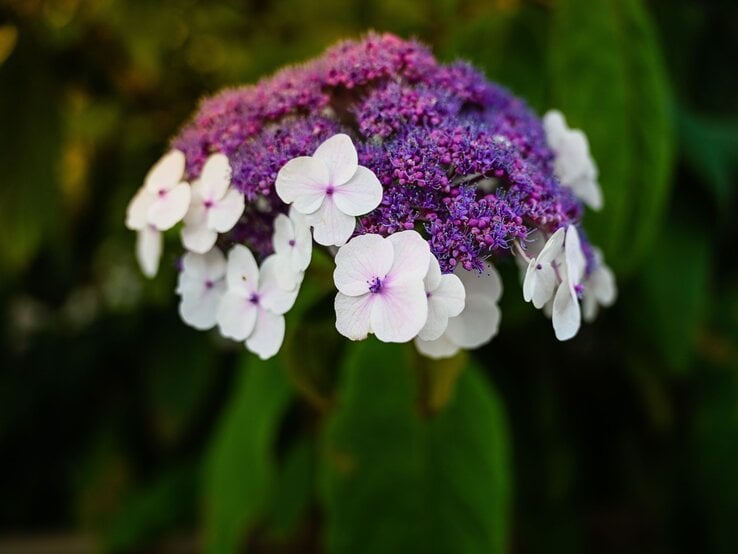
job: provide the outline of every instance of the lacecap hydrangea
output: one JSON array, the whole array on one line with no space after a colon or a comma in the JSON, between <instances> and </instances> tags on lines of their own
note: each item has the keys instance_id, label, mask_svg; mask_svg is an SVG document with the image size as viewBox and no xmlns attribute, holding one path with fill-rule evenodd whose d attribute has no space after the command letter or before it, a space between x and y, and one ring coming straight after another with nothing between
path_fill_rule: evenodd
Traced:
<instances>
[{"instance_id":1,"label":"lacecap hydrangea","mask_svg":"<svg viewBox=\"0 0 738 554\"><path fill-rule=\"evenodd\" d=\"M162 233L178 225L184 249L177 289L183 321L200 330L217 327L223 336L239 341L263 359L278 353L285 334L285 315L297 297L314 248L324 248L334 259L336 330L353 341L372 335L386 342L414 342L421 353L438 358L483 345L497 334L501 315L497 304L503 287L494 265L513 257L521 267L522 297L551 317L556 336L562 341L575 336L582 322L616 299L615 281L600 252L589 244L581 226L585 208L601 209L603 200L585 134L569 128L562 114L553 110L540 119L523 102L466 63L439 64L424 45L388 34L369 34L360 40L340 42L315 60L284 69L254 85L225 90L206 100L171 143L171 150L153 167L128 207L126 225L138 233L136 254L145 275L156 274L162 249Z\"/></svg>"}]
</instances>

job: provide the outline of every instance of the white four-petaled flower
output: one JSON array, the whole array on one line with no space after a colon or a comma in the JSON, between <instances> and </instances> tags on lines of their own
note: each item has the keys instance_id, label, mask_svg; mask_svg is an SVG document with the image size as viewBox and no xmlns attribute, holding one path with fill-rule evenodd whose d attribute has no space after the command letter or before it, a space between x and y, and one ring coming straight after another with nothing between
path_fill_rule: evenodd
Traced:
<instances>
[{"instance_id":1,"label":"white four-petaled flower","mask_svg":"<svg viewBox=\"0 0 738 554\"><path fill-rule=\"evenodd\" d=\"M180 316L189 325L199 330L206 330L215 326L220 302L225 290L226 260L220 249L214 248L205 254L187 253L182 259L182 270L179 276L176 292L181 296L179 307Z\"/></svg>"},{"instance_id":2,"label":"white four-petaled flower","mask_svg":"<svg viewBox=\"0 0 738 554\"><path fill-rule=\"evenodd\" d=\"M350 138L344 134L336 134L321 144L312 156L300 156L289 161L279 170L275 186L277 194L285 203L292 204L296 210L306 216L308 224L314 228L314 240L324 246L341 246L347 242L355 229L355 216L366 214L377 207L381 201L383 190L381 184L373 172L367 168L359 165L357 152Z\"/></svg>"},{"instance_id":3,"label":"white four-petaled flower","mask_svg":"<svg viewBox=\"0 0 738 554\"><path fill-rule=\"evenodd\" d=\"M280 287L277 278L277 261L274 255L267 257L259 268L250 250L242 245L236 245L229 251L226 274L227 289L221 301L217 316L217 321L222 335L237 341L244 341L248 349L263 359L268 359L277 353L284 339L285 329L284 314L293 306L299 290L297 286L293 291L286 291Z\"/></svg>"},{"instance_id":4,"label":"white four-petaled flower","mask_svg":"<svg viewBox=\"0 0 738 554\"><path fill-rule=\"evenodd\" d=\"M415 341L415 345L422 354L435 359L445 358L455 355L459 350L477 348L489 342L498 333L501 313L497 304L502 293L502 282L495 268L488 265L482 273L465 270L459 266L455 272L462 284L465 291L465 302L463 310L456 316L448 319L447 327L439 337L434 340L423 340L421 335Z\"/></svg>"},{"instance_id":5,"label":"white four-petaled flower","mask_svg":"<svg viewBox=\"0 0 738 554\"><path fill-rule=\"evenodd\" d=\"M590 153L587 137L580 129L569 129L562 113L556 110L551 110L544 115L543 123L548 145L555 152L554 167L554 172L563 186L571 188L575 195L593 209L600 210L603 204L602 194L597 180L598 172L596 165Z\"/></svg>"},{"instance_id":6,"label":"white four-petaled flower","mask_svg":"<svg viewBox=\"0 0 738 554\"><path fill-rule=\"evenodd\" d=\"M354 238L338 250L335 261L334 282L339 291L335 299L336 327L341 334L353 340L362 340L370 333L374 333L379 340L386 342L407 342L418 334L427 321L428 305L425 292L424 281L429 266L431 255L428 243L415 231L402 231L386 238L373 234L362 235Z\"/></svg>"},{"instance_id":7,"label":"white four-petaled flower","mask_svg":"<svg viewBox=\"0 0 738 554\"><path fill-rule=\"evenodd\" d=\"M289 216L282 214L277 215L274 222L273 246L277 260L277 276L280 286L286 290L292 290L301 282L303 273L310 263L312 252L312 239L309 226L304 215L300 213L292 206L289 212Z\"/></svg>"},{"instance_id":8,"label":"white four-petaled flower","mask_svg":"<svg viewBox=\"0 0 738 554\"><path fill-rule=\"evenodd\" d=\"M204 165L198 180L192 184L192 200L184 219L184 226L181 232L183 244L188 250L198 253L204 253L211 249L217 240L218 233L224 233L232 229L242 214L245 206L244 196L238 191L229 187L231 178L231 170L228 158L222 154L218 153L210 156Z\"/></svg>"},{"instance_id":9,"label":"white four-petaled flower","mask_svg":"<svg viewBox=\"0 0 738 554\"><path fill-rule=\"evenodd\" d=\"M189 184L183 181L185 165L185 156L180 150L172 150L160 159L149 171L142 186L127 206L126 225L129 229L138 231L136 250L137 258L144 274L151 278L157 273L162 247L162 238L160 232L170 229L183 218L187 211L190 201L191 193Z\"/></svg>"}]
</instances>

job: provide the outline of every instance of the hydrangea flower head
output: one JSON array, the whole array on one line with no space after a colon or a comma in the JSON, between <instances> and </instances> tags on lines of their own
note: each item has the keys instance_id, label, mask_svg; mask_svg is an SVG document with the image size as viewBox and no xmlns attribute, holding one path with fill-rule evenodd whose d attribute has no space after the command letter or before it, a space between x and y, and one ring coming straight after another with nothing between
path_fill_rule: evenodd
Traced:
<instances>
[{"instance_id":1,"label":"hydrangea flower head","mask_svg":"<svg viewBox=\"0 0 738 554\"><path fill-rule=\"evenodd\" d=\"M582 131L571 131L557 111L541 120L524 102L465 63L440 64L424 45L391 35L371 33L359 40L339 43L314 60L285 69L252 85L226 90L204 101L171 143L186 181L194 184L183 231L185 247L196 252L216 248L249 267L250 285L228 281L218 318L223 334L248 343L251 333L264 337L268 327L277 336L266 347L257 339L252 349L267 357L277 349L284 331L282 314L290 306L309 263L314 242L335 257L337 331L356 341L374 333L380 340L406 342L415 339L421 351L441 356L488 342L497 332L500 316L497 303L503 287L493 266L513 256L526 261L531 277L525 280L524 297L540 308L552 304L556 336L568 339L579 327L581 300L587 317L614 300L614 283L580 229L586 203L595 208L601 206L596 169ZM261 283L266 278L266 287L278 287L288 300L271 307ZM551 244L538 253L530 240L534 235ZM148 221L139 217L131 229L148 229ZM241 308L254 294L260 300L246 311ZM254 262L245 263L245 250Z\"/></svg>"}]
</instances>

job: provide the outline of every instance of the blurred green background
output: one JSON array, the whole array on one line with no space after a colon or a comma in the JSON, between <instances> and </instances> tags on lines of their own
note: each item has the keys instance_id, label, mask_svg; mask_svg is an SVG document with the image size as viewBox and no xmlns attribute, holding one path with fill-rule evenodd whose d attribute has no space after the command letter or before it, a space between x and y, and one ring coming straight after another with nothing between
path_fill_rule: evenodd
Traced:
<instances>
[{"instance_id":1,"label":"blurred green background","mask_svg":"<svg viewBox=\"0 0 738 554\"><path fill-rule=\"evenodd\" d=\"M736 553L738 548L738 266L733 254L738 233L735 171L738 166L738 3L731 0L499 0L245 1L5 0L0 3L0 501L0 552L287 552ZM479 352L442 363L422 362L410 350L369 341L349 348L334 333L322 290L306 290L287 323L291 331L281 357L264 364L211 333L198 333L179 322L174 293L174 249L167 250L158 279L146 281L133 259L134 235L123 228L125 205L200 98L225 86L251 82L281 66L314 56L337 39L356 36L370 28L421 38L445 61L465 57L527 100L538 113L555 106L590 137L607 203L602 214L588 214L584 224L618 274L620 301L570 343L556 343L548 321L523 302L513 267L502 268L506 283L501 334ZM329 268L317 263L312 271L324 278Z\"/></svg>"}]
</instances>

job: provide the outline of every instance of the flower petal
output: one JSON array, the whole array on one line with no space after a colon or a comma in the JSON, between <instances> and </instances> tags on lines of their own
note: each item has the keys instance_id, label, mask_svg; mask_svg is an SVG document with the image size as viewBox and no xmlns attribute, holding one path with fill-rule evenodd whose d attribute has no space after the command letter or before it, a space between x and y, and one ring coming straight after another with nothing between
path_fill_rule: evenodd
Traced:
<instances>
[{"instance_id":1,"label":"flower petal","mask_svg":"<svg viewBox=\"0 0 738 554\"><path fill-rule=\"evenodd\" d=\"M430 257L428 270L424 279L424 283L426 292L431 292L437 288L440 284L442 275L437 258L433 254Z\"/></svg>"},{"instance_id":2,"label":"flower petal","mask_svg":"<svg viewBox=\"0 0 738 554\"><path fill-rule=\"evenodd\" d=\"M184 283L177 289L182 290L182 294L179 306L179 314L185 323L198 330L206 330L216 326L220 302L225 292L225 282L219 281L208 288L202 282L185 274L181 274L181 281L191 281L189 285Z\"/></svg>"},{"instance_id":3,"label":"flower petal","mask_svg":"<svg viewBox=\"0 0 738 554\"><path fill-rule=\"evenodd\" d=\"M157 273L163 245L163 238L161 232L154 228L148 225L137 232L136 249L136 258L143 273L146 277L153 278Z\"/></svg>"},{"instance_id":4,"label":"flower petal","mask_svg":"<svg viewBox=\"0 0 738 554\"><path fill-rule=\"evenodd\" d=\"M489 342L498 333L501 316L499 308L495 302L488 298L474 297L473 301L468 296L465 308L460 315L449 319L445 336L460 348L471 349L479 347Z\"/></svg>"},{"instance_id":5,"label":"flower petal","mask_svg":"<svg viewBox=\"0 0 738 554\"><path fill-rule=\"evenodd\" d=\"M226 291L220 302L216 318L220 332L223 337L232 339L238 341L243 341L253 332L259 310L256 304L252 303L249 299L244 297L233 291Z\"/></svg>"},{"instance_id":6,"label":"flower petal","mask_svg":"<svg viewBox=\"0 0 738 554\"><path fill-rule=\"evenodd\" d=\"M394 257L392 266L389 272L393 279L414 279L423 280L427 274L431 256L430 249L427 241L418 233L412 230L408 230L392 234L386 239L391 242L394 249Z\"/></svg>"},{"instance_id":7,"label":"flower petal","mask_svg":"<svg viewBox=\"0 0 738 554\"><path fill-rule=\"evenodd\" d=\"M581 283L586 267L586 260L582 250L578 231L574 225L569 225L566 232L565 252L566 270L569 283L572 287Z\"/></svg>"},{"instance_id":8,"label":"flower petal","mask_svg":"<svg viewBox=\"0 0 738 554\"><path fill-rule=\"evenodd\" d=\"M144 186L151 194L159 194L160 191L168 191L175 187L181 181L184 174L185 166L185 156L183 152L178 150L171 150L160 159L148 172L144 182Z\"/></svg>"},{"instance_id":9,"label":"flower petal","mask_svg":"<svg viewBox=\"0 0 738 554\"><path fill-rule=\"evenodd\" d=\"M226 274L226 261L224 256L219 248L214 248L204 254L188 253L184 255L182 259L183 273L202 282L209 281L214 282L219 280Z\"/></svg>"},{"instance_id":10,"label":"flower petal","mask_svg":"<svg viewBox=\"0 0 738 554\"><path fill-rule=\"evenodd\" d=\"M374 294L375 298L371 312L370 326L372 330L379 340L386 342L407 342L417 335L426 322L428 313L428 306L423 285L420 279L415 280L403 279L403 280L390 283L382 288L380 293Z\"/></svg>"},{"instance_id":11,"label":"flower petal","mask_svg":"<svg viewBox=\"0 0 738 554\"><path fill-rule=\"evenodd\" d=\"M137 192L128 204L126 212L126 220L125 224L128 229L135 230L140 230L148 226L147 219L148 210L157 197L149 192L142 186Z\"/></svg>"},{"instance_id":12,"label":"flower petal","mask_svg":"<svg viewBox=\"0 0 738 554\"><path fill-rule=\"evenodd\" d=\"M474 271L467 271L462 268L457 269L455 273L460 279L465 289L467 306L471 301L484 300L489 300L496 302L500 299L503 290L501 278L495 268L487 263L485 270L481 273Z\"/></svg>"},{"instance_id":13,"label":"flower petal","mask_svg":"<svg viewBox=\"0 0 738 554\"><path fill-rule=\"evenodd\" d=\"M358 296L368 292L370 282L375 278L384 279L392 266L394 255L393 243L377 234L366 234L354 238L348 243L340 248L335 257L336 267L333 274L334 283L340 292L349 296Z\"/></svg>"},{"instance_id":14,"label":"flower petal","mask_svg":"<svg viewBox=\"0 0 738 554\"><path fill-rule=\"evenodd\" d=\"M205 163L199 177L200 187L199 187L204 199L214 201L221 199L226 194L231 180L231 169L228 157L221 153L217 153L210 156Z\"/></svg>"},{"instance_id":15,"label":"flower petal","mask_svg":"<svg viewBox=\"0 0 738 554\"><path fill-rule=\"evenodd\" d=\"M296 209L303 214L313 213L320 207L326 196L326 190L330 179L328 171L324 163L311 157L303 156L288 161L278 172L275 185L276 192L282 201L288 204L293 203Z\"/></svg>"},{"instance_id":16,"label":"flower petal","mask_svg":"<svg viewBox=\"0 0 738 554\"><path fill-rule=\"evenodd\" d=\"M525 301L532 301L535 307L539 309L552 297L559 280L554 264L562 257L565 232L565 228L560 228L549 238L538 256L530 260L523 283L523 293Z\"/></svg>"},{"instance_id":17,"label":"flower petal","mask_svg":"<svg viewBox=\"0 0 738 554\"><path fill-rule=\"evenodd\" d=\"M295 244L292 254L292 264L294 270L305 271L309 265L312 257L313 243L309 225L305 216L293 208L290 208L290 217L294 227L294 236Z\"/></svg>"},{"instance_id":18,"label":"flower petal","mask_svg":"<svg viewBox=\"0 0 738 554\"><path fill-rule=\"evenodd\" d=\"M229 252L228 257L226 275L226 280L229 290L237 292L243 296L249 296L258 290L259 284L259 269L251 251L243 245L237 244Z\"/></svg>"},{"instance_id":19,"label":"flower petal","mask_svg":"<svg viewBox=\"0 0 738 554\"><path fill-rule=\"evenodd\" d=\"M437 340L426 341L419 338L416 338L414 342L416 347L421 354L433 359L440 359L452 357L461 349L448 339L445 335L441 335Z\"/></svg>"},{"instance_id":20,"label":"flower petal","mask_svg":"<svg viewBox=\"0 0 738 554\"><path fill-rule=\"evenodd\" d=\"M564 283L559 286L553 301L552 320L557 340L564 341L570 339L575 336L579 329L581 322L581 315L579 303L573 290Z\"/></svg>"},{"instance_id":21,"label":"flower petal","mask_svg":"<svg viewBox=\"0 0 738 554\"><path fill-rule=\"evenodd\" d=\"M290 246L290 242L295 240L294 226L290 218L284 214L278 214L274 221L274 230L272 240L272 245L276 254L289 254L292 250L292 246Z\"/></svg>"},{"instance_id":22,"label":"flower petal","mask_svg":"<svg viewBox=\"0 0 738 554\"><path fill-rule=\"evenodd\" d=\"M334 306L336 313L336 329L342 335L352 340L362 340L366 338L371 330L371 315L373 302L376 296L370 293L359 296L348 296L340 292L336 295Z\"/></svg>"},{"instance_id":23,"label":"flower petal","mask_svg":"<svg viewBox=\"0 0 738 554\"><path fill-rule=\"evenodd\" d=\"M335 186L339 186L345 183L354 176L358 166L358 157L357 152L350 138L346 134L340 133L331 137L325 141L318 147L313 155L313 158L322 162L328 170L329 176L329 180L325 183Z\"/></svg>"},{"instance_id":24,"label":"flower petal","mask_svg":"<svg viewBox=\"0 0 738 554\"><path fill-rule=\"evenodd\" d=\"M286 291L294 291L301 282L304 276L303 272L294 271L291 257L289 253L282 253L280 254L273 254L277 282L280 288Z\"/></svg>"},{"instance_id":25,"label":"flower petal","mask_svg":"<svg viewBox=\"0 0 738 554\"><path fill-rule=\"evenodd\" d=\"M193 204L190 207L184 219L184 225L181 230L181 236L182 242L186 249L193 252L202 254L209 251L214 246L217 239L217 233L207 227L206 217L207 216L205 207L201 203Z\"/></svg>"},{"instance_id":26,"label":"flower petal","mask_svg":"<svg viewBox=\"0 0 738 554\"><path fill-rule=\"evenodd\" d=\"M167 192L155 199L148 211L147 218L148 222L157 228L162 231L167 230L183 219L187 212L189 207L191 196L191 192L189 184L185 183L180 183Z\"/></svg>"},{"instance_id":27,"label":"flower petal","mask_svg":"<svg viewBox=\"0 0 738 554\"><path fill-rule=\"evenodd\" d=\"M278 279L279 261L279 255L271 255L264 260L260 269L259 286L258 294L260 306L277 314L284 314L292 308L299 292L299 288L295 287L291 290L286 290L281 287Z\"/></svg>"},{"instance_id":28,"label":"flower petal","mask_svg":"<svg viewBox=\"0 0 738 554\"><path fill-rule=\"evenodd\" d=\"M224 233L230 231L238 221L243 213L245 205L245 200L243 194L234 189L229 189L221 199L216 202L208 209L207 222L208 227L220 233Z\"/></svg>"},{"instance_id":29,"label":"flower petal","mask_svg":"<svg viewBox=\"0 0 738 554\"><path fill-rule=\"evenodd\" d=\"M313 237L316 242L324 246L342 246L349 240L355 228L355 220L354 216L346 215L338 209L330 196L327 196L318 210L313 213L306 215L306 219L309 225L313 227Z\"/></svg>"},{"instance_id":30,"label":"flower petal","mask_svg":"<svg viewBox=\"0 0 738 554\"><path fill-rule=\"evenodd\" d=\"M334 201L339 209L343 212L349 215L357 216L365 214L373 210L380 204L383 194L383 188L380 182L374 173L370 170L362 166L358 166L356 171L349 181L342 185L336 187L333 195Z\"/></svg>"},{"instance_id":31,"label":"flower petal","mask_svg":"<svg viewBox=\"0 0 738 554\"><path fill-rule=\"evenodd\" d=\"M246 347L252 352L258 355L260 359L265 360L270 358L277 354L283 342L285 333L285 316L274 314L267 310L259 310L259 312L253 333L246 340Z\"/></svg>"},{"instance_id":32,"label":"flower petal","mask_svg":"<svg viewBox=\"0 0 738 554\"><path fill-rule=\"evenodd\" d=\"M459 315L465 307L465 289L460 279L455 275L442 275L441 284L428 296L428 314L426 322L417 337L425 341L431 341L440 337L446 330L449 318Z\"/></svg>"}]
</instances>

